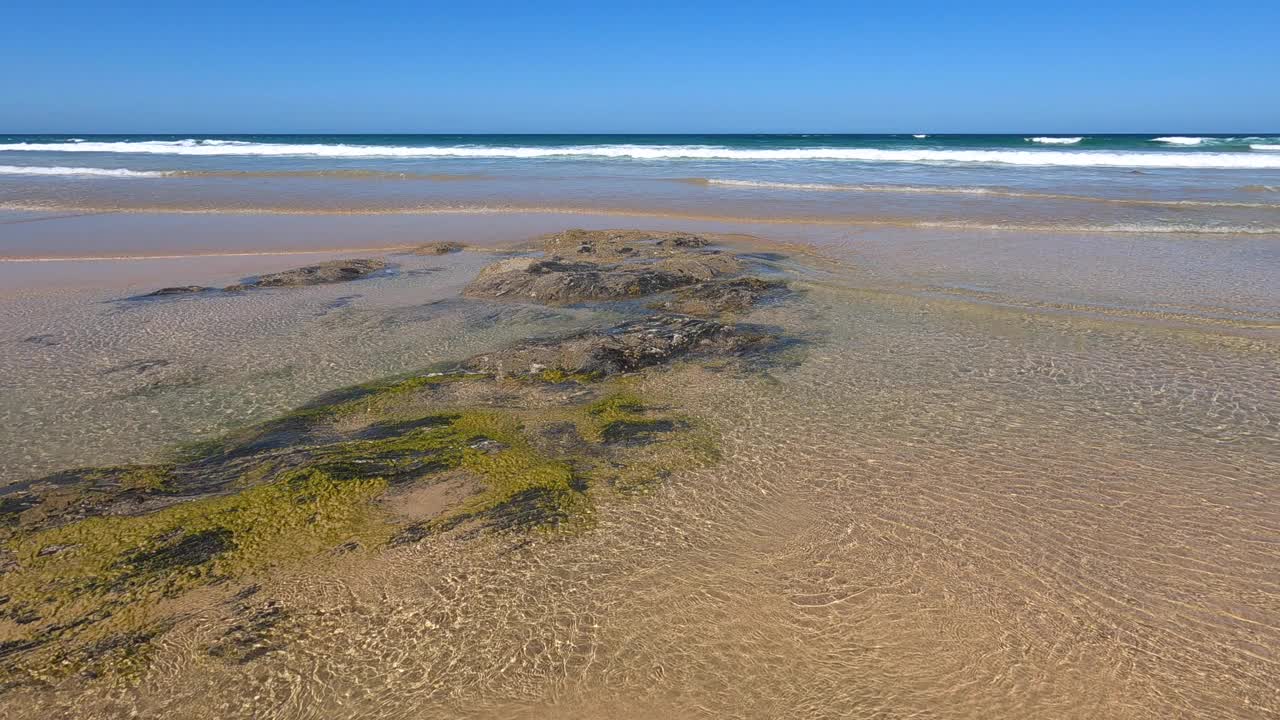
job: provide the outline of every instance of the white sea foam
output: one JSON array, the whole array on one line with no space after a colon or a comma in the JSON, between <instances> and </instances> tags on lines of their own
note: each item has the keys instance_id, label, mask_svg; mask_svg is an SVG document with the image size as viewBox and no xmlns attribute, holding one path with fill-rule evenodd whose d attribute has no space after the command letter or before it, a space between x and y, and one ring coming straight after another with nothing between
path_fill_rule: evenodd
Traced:
<instances>
[{"instance_id":1,"label":"white sea foam","mask_svg":"<svg viewBox=\"0 0 1280 720\"><path fill-rule=\"evenodd\" d=\"M845 161L872 163L975 163L1032 166L1150 168L1280 169L1280 157L1269 153L1208 153L1183 154L1153 151L962 150L927 149L819 148L742 149L717 146L669 145L513 146L395 146L328 144L255 143L244 141L206 140L167 141L0 144L0 151L74 152L211 156L262 156L344 158L486 158L495 159L592 158L648 160Z\"/></svg>"},{"instance_id":2,"label":"white sea foam","mask_svg":"<svg viewBox=\"0 0 1280 720\"><path fill-rule=\"evenodd\" d=\"M0 165L0 175L78 176L85 177L140 178L164 177L171 173L161 171L138 171L120 168L100 168L49 166L22 166Z\"/></svg>"},{"instance_id":3,"label":"white sea foam","mask_svg":"<svg viewBox=\"0 0 1280 720\"><path fill-rule=\"evenodd\" d=\"M1042 144L1067 145L1077 144L1083 140L1083 137L1033 137L1024 139L1027 141Z\"/></svg>"},{"instance_id":4,"label":"white sea foam","mask_svg":"<svg viewBox=\"0 0 1280 720\"><path fill-rule=\"evenodd\" d=\"M1189 146L1199 145L1205 142L1209 138L1181 136L1168 136L1153 138L1151 142L1158 142L1172 145Z\"/></svg>"},{"instance_id":5,"label":"white sea foam","mask_svg":"<svg viewBox=\"0 0 1280 720\"><path fill-rule=\"evenodd\" d=\"M913 134L912 138L921 139L927 138L930 136L927 134Z\"/></svg>"},{"instance_id":6,"label":"white sea foam","mask_svg":"<svg viewBox=\"0 0 1280 720\"><path fill-rule=\"evenodd\" d=\"M1257 151L1280 151L1280 144L1251 144L1249 149Z\"/></svg>"}]
</instances>

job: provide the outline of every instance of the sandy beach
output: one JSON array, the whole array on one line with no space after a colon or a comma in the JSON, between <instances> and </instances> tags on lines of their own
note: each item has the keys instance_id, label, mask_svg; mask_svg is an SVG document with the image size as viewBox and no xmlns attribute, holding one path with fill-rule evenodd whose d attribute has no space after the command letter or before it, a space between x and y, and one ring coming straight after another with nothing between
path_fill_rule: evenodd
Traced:
<instances>
[{"instance_id":1,"label":"sandy beach","mask_svg":"<svg viewBox=\"0 0 1280 720\"><path fill-rule=\"evenodd\" d=\"M938 232L550 216L416 218L184 217L179 242L173 216L113 215L6 224L0 369L6 389L0 419L11 539L3 632L6 716L359 717L877 717L1271 717L1275 712L1276 546L1280 353L1276 247L1270 238ZM229 292L217 289L288 269L357 257L385 260L386 268L347 282ZM229 520L279 501L309 503L296 525L290 510L263 526ZM744 276L765 284L748 295L680 294ZM634 365L629 356L627 323L650 322ZM191 285L214 290L140 299L161 287ZM426 242L467 242L456 252L408 251ZM664 307L704 325L661 326ZM260 494L297 487L298 499Z\"/></svg>"}]
</instances>

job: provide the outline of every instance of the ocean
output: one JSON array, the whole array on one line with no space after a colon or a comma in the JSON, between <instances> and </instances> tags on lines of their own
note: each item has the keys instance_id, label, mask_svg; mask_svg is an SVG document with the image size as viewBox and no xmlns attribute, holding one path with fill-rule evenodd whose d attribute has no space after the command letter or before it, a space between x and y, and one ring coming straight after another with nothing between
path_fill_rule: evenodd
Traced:
<instances>
[{"instance_id":1,"label":"ocean","mask_svg":"<svg viewBox=\"0 0 1280 720\"><path fill-rule=\"evenodd\" d=\"M941 135L921 133L885 135L0 135L0 213L96 212L284 214L410 214L547 212L589 214L626 213L695 220L746 219L763 222L991 230L1128 233L1280 234L1280 133L1221 135Z\"/></svg>"}]
</instances>

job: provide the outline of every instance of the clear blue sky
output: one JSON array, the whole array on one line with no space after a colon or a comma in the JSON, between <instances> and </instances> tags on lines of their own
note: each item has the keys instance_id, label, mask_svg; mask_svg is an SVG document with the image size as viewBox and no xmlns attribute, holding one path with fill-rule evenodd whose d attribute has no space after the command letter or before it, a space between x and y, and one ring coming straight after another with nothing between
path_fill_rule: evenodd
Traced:
<instances>
[{"instance_id":1,"label":"clear blue sky","mask_svg":"<svg viewBox=\"0 0 1280 720\"><path fill-rule=\"evenodd\" d=\"M933 2L646 2L505 2L307 3L232 0L208 4L52 1L10 3L0 18L0 132L891 132L1280 131L1280 2Z\"/></svg>"}]
</instances>

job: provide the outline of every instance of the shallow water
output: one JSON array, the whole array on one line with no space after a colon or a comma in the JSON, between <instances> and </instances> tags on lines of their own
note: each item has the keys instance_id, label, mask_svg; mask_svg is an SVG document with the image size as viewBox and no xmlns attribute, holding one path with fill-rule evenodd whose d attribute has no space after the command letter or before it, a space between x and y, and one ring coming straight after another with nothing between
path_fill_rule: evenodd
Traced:
<instances>
[{"instance_id":1,"label":"shallow water","mask_svg":"<svg viewBox=\"0 0 1280 720\"><path fill-rule=\"evenodd\" d=\"M1280 265L1266 240L1150 237L849 233L806 227L778 239L814 242L822 257L795 254L785 265L802 296L752 313L748 320L783 326L807 342L800 362L757 375L688 367L646 380L644 389L714 423L722 435L722 462L677 474L651 495L603 507L598 528L572 537L429 539L414 546L320 561L304 571L265 578L255 596L235 602L228 587L191 600L182 621L161 639L148 674L134 689L75 684L5 697L13 716L352 717L614 717L1263 718L1280 714L1280 487L1280 342ZM248 297L126 305L103 301L152 286L145 270L108 289L71 277L72 292L22 291L3 300L18 324L5 323L6 443L35 455L7 460L19 475L70 462L128 459L183 436L271 415L325 389L477 351L520 335L604 320L574 311L463 309L446 301L490 255L467 253L436 258L401 257L400 273L359 283ZM283 645L244 665L215 658L205 650L234 624L235 604L281 607ZM212 265L184 265L181 281L214 284L298 263L298 258L205 259ZM174 360L154 369L102 372L149 357ZM65 335L65 345L20 344L28 334ZM200 382L175 382L196 367Z\"/></svg>"}]
</instances>

